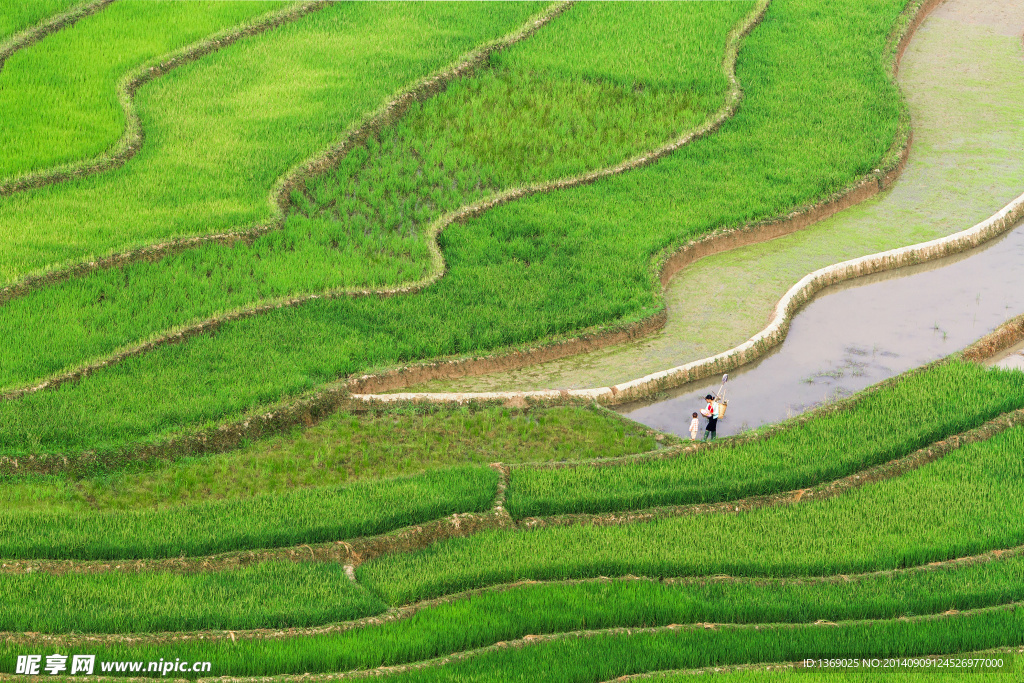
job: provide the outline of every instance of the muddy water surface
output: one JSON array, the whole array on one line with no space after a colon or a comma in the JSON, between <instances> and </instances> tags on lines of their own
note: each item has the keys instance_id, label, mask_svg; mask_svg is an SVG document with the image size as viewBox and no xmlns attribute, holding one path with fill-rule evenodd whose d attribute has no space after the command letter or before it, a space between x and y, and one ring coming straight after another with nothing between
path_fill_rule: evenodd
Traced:
<instances>
[{"instance_id":1,"label":"muddy water surface","mask_svg":"<svg viewBox=\"0 0 1024 683\"><path fill-rule=\"evenodd\" d=\"M795 415L823 402L853 394L881 380L945 356L964 347L1024 311L1024 224L1003 237L971 253L931 263L861 278L824 291L794 318L789 334L775 352L730 374L725 396L730 400L726 417L719 421L718 435L729 435ZM652 427L686 436L692 413L704 405L702 396L719 388L718 379L686 385L670 392L668 400L619 407L619 412ZM1011 352L1003 365L1008 366L1024 358Z\"/></svg>"}]
</instances>

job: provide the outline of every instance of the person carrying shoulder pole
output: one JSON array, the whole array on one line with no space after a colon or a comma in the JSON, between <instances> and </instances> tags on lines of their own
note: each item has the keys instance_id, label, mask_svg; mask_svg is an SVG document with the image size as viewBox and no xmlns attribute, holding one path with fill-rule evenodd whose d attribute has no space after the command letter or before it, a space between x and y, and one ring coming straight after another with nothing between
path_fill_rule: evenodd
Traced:
<instances>
[{"instance_id":1,"label":"person carrying shoulder pole","mask_svg":"<svg viewBox=\"0 0 1024 683\"><path fill-rule=\"evenodd\" d=\"M718 408L713 396L709 393L704 397L708 404L701 412L708 420L703 437L704 441L714 440L717 436L716 431L717 433Z\"/></svg>"}]
</instances>

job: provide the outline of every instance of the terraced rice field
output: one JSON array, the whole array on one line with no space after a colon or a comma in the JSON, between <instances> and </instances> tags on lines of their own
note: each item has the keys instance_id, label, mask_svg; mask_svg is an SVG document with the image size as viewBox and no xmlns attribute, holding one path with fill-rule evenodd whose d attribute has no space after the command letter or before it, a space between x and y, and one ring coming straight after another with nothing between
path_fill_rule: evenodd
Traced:
<instances>
[{"instance_id":1,"label":"terraced rice field","mask_svg":"<svg viewBox=\"0 0 1024 683\"><path fill-rule=\"evenodd\" d=\"M949 235L981 221L1022 193L1024 179L1024 74L1020 32L1024 30L1024 9L1012 3L941 3L910 41L900 62L898 78L913 120L913 140L903 172L889 190L793 234L708 256L679 272L665 288L667 319L664 329L644 339L509 372L431 382L415 387L425 391L493 391L497 390L592 387L613 384L712 355L735 346L759 331L785 291L806 273L843 260ZM714 298L701 295L710 280L717 284Z\"/></svg>"},{"instance_id":2,"label":"terraced rice field","mask_svg":"<svg viewBox=\"0 0 1024 683\"><path fill-rule=\"evenodd\" d=\"M741 331L776 286L818 266L809 256L763 258L756 249L798 242L829 264L870 243L826 238L819 220L888 188L887 194L828 219L835 224L888 205L909 179L924 187L909 139L947 93L901 92L895 77L900 55L944 34L949 17L1013 26L1016 9L980 8L980 0L737 0L728 2L492 3L46 2L0 7L0 519L0 681L33 676L257 680L272 676L330 679L374 675L408 680L536 681L685 680L694 672L755 681L797 676L804 660L900 661L891 681L927 665L940 681L965 660L1008 672L1024 645L1024 374L1003 362L1024 338L1024 318L1016 318L970 348L798 417L706 445L657 432L582 397L426 403L366 401L354 392L530 364L645 336L679 314L661 284L694 249L814 225L789 237L720 254L767 281L728 323ZM997 211L1018 179L1013 167L962 213L894 231L884 246L899 246L964 227L964 216ZM968 63L981 43L1011 83L1024 72L1004 43L973 37L946 41L953 63ZM693 332L677 343L713 352L731 336ZM631 360L616 371L637 377L650 369ZM700 262L682 268L676 281L707 272ZM1000 131L1020 111L997 112ZM833 670L821 680L856 678Z\"/></svg>"}]
</instances>

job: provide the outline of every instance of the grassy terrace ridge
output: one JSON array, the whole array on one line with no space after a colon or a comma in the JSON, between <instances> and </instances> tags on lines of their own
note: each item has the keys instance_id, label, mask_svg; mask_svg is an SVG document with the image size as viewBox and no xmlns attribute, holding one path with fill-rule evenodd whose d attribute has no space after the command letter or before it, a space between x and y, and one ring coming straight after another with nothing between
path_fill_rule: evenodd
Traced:
<instances>
[{"instance_id":1,"label":"grassy terrace ridge","mask_svg":"<svg viewBox=\"0 0 1024 683\"><path fill-rule=\"evenodd\" d=\"M167 572L156 574L115 573L92 581L82 575L3 577L4 591L8 601L0 621L0 629L8 631L76 632L113 632L130 633L214 629L288 628L351 620L381 613L387 608L378 598L352 582L340 564L263 563L230 571L197 573L185 575ZM10 608L14 600L33 609ZM145 613L140 613L139 604L146 604Z\"/></svg>"},{"instance_id":2,"label":"grassy terrace ridge","mask_svg":"<svg viewBox=\"0 0 1024 683\"><path fill-rule=\"evenodd\" d=\"M654 579L605 579L573 583L540 583L500 587L388 612L384 603L348 579L341 564L321 563L264 562L239 569L198 573L134 571L97 574L28 574L2 577L9 600L0 621L0 630L70 634L65 642L75 643L75 633L136 634L209 629L230 630L311 627L381 614L387 621L336 624L325 632L301 631L289 635L303 639L305 648L334 651L340 669L367 668L418 661L532 635L611 628L641 628L694 623L740 624L811 623L818 621L882 620L995 606L1024 599L1024 557L1019 556L959 566L925 567L884 575L829 577L814 580L701 578L664 582ZM163 657L185 639L184 634L149 637L147 657ZM254 656L260 645L243 645L237 657ZM240 640L261 639L261 631L235 634ZM139 615L140 600L153 607ZM122 639L111 638L107 645L124 644ZM275 586L275 595L270 599L267 586Z\"/></svg>"},{"instance_id":3,"label":"grassy terrace ridge","mask_svg":"<svg viewBox=\"0 0 1024 683\"><path fill-rule=\"evenodd\" d=\"M160 438L187 424L196 426L232 419L260 406L308 391L347 374L410 360L502 348L613 321L625 322L653 315L661 306L650 257L669 247L718 227L775 215L839 189L877 166L899 129L902 106L882 55L903 4L892 0L839 4L825 17L807 0L769 6L765 19L744 42L736 69L746 94L741 110L712 136L698 140L651 167L572 190L527 198L447 229L440 238L449 269L445 277L416 296L323 300L223 325L214 336L202 336L125 361L70 385L0 404L0 441L6 454L80 451Z\"/></svg>"},{"instance_id":4,"label":"grassy terrace ridge","mask_svg":"<svg viewBox=\"0 0 1024 683\"><path fill-rule=\"evenodd\" d=\"M476 4L447 3L410 5L335 4L264 33L240 41L145 84L135 99L146 140L141 150L124 165L110 172L11 195L0 202L0 281L7 283L34 271L172 237L227 232L275 218L277 207L267 200L272 187L287 171L336 143L349 127L413 82L438 71L478 45L508 33L547 4L515 3L486 7ZM333 78L336 73L350 74L346 79ZM243 173L237 160L247 159Z\"/></svg>"},{"instance_id":5,"label":"grassy terrace ridge","mask_svg":"<svg viewBox=\"0 0 1024 683\"><path fill-rule=\"evenodd\" d=\"M467 464L542 462L634 454L653 451L659 442L653 431L594 406L520 409L466 406L461 408L433 407L381 411L360 415L336 412L315 426L255 442L223 454L166 461L129 462L117 471L103 461L84 463L84 470L70 470L57 475L13 475L0 479L0 508L8 512L47 511L81 512L182 506L205 501L220 501L287 492L292 489L332 486Z\"/></svg>"},{"instance_id":6,"label":"grassy terrace ridge","mask_svg":"<svg viewBox=\"0 0 1024 683\"><path fill-rule=\"evenodd\" d=\"M74 474L7 476L0 487L0 528L12 531L9 542L0 541L0 557L97 559L197 554L325 541L384 531L458 512L482 511L493 501L497 475L489 469L436 469L453 463L542 462L556 458L593 456L596 449L612 448L609 454L650 452L656 443L652 434L598 408L563 408L516 411L504 408L380 412L359 418L339 413L303 434L250 445L237 452L170 463L152 462L78 479ZM778 492L839 477L897 458L1019 407L1023 395L1020 372L992 370L955 360L906 374L837 409L828 409L760 438L734 445L724 442L672 459L532 470L528 464L513 469L505 506L515 519L538 513L529 488L524 496L521 481L539 482L547 502L546 513L643 509L658 505L737 499L743 496ZM393 480L395 484L427 486L396 520L386 501L402 498L374 479L337 489L347 481L427 469L434 477ZM302 510L304 506L336 510L345 517L326 525ZM221 541L215 527L189 530L192 518L222 520ZM275 530L266 525L270 510L290 522ZM821 463L823 443L832 445L835 455ZM440 492L449 480L459 484L448 498ZM374 514L386 513L387 519L374 526ZM890 430L886 420L911 427ZM717 488L704 481L711 470ZM45 544L17 539L46 538ZM358 500L372 509L356 511Z\"/></svg>"},{"instance_id":7,"label":"grassy terrace ridge","mask_svg":"<svg viewBox=\"0 0 1024 683\"><path fill-rule=\"evenodd\" d=\"M513 463L506 506L513 517L639 509L662 505L696 503L775 493L834 479L898 458L951 435L961 434L1018 407L1024 402L1020 374L952 360L884 382L865 395L734 443L727 440L667 459L614 461L618 457L646 453L657 455L654 432L595 406L516 409L493 407L438 407L392 409L361 415L335 413L313 428L253 443L220 455L111 464L101 458L84 460L62 474L7 476L0 487L0 506L10 514L39 511L84 512L169 507L287 492L295 488L320 487L445 467L458 463ZM550 463L582 461L581 466L534 467L532 463ZM837 455L822 462L820 443L828 443ZM905 426L898 429L878 428L890 421Z\"/></svg>"},{"instance_id":8,"label":"grassy terrace ridge","mask_svg":"<svg viewBox=\"0 0 1024 683\"><path fill-rule=\"evenodd\" d=\"M1009 371L993 372L975 364L955 360L912 373L847 403L841 411L828 408L811 419L801 420L770 437L732 445L727 441L670 459L625 463L613 466L583 465L558 469L519 467L512 470L506 507L514 518L572 513L603 513L671 505L714 502L793 490L843 477L871 466L894 460L949 436L973 429L1001 414L1024 407L1024 374Z\"/></svg>"},{"instance_id":9,"label":"grassy terrace ridge","mask_svg":"<svg viewBox=\"0 0 1024 683\"><path fill-rule=\"evenodd\" d=\"M1024 634L1024 610L1017 604L948 616L938 615L892 620L842 622L828 625L767 625L757 628L720 626L711 630L700 626L671 626L649 629L585 630L548 637L542 636L502 643L424 662L425 666L397 666L395 677L416 680L536 680L583 681L606 680L622 675L661 670L765 662L792 661L812 653L828 656L906 656L963 652L1017 643ZM212 675L241 677L345 671L355 662L373 660L368 654L352 653L323 638L300 638L235 642L225 637L213 643L194 640L162 646L104 645L92 641L67 647L68 655L87 652L101 660L155 661L170 651L173 657L188 661L214 661L218 669ZM13 671L14 659L26 646L6 643L0 646L0 665Z\"/></svg>"},{"instance_id":10,"label":"grassy terrace ridge","mask_svg":"<svg viewBox=\"0 0 1024 683\"><path fill-rule=\"evenodd\" d=\"M281 494L264 494L241 499L203 502L187 506L171 506L104 512L53 510L24 512L3 510L0 514L0 557L6 559L116 559L159 558L211 554L228 551L285 547L379 534L458 513L479 512L490 508L496 496L499 475L491 468L476 466L462 466L406 477L354 483L350 485L294 490Z\"/></svg>"},{"instance_id":11,"label":"grassy terrace ridge","mask_svg":"<svg viewBox=\"0 0 1024 683\"><path fill-rule=\"evenodd\" d=\"M0 87L6 93L0 105L0 148L5 149L0 161L0 183L15 176L89 158L108 150L119 139L127 123L118 91L119 82L125 73L150 59L181 48L204 37L286 5L286 3L244 2L153 3L140 0L121 0L97 14L78 21L72 30L60 31L29 49L21 50L6 61L0 76Z\"/></svg>"},{"instance_id":12,"label":"grassy terrace ridge","mask_svg":"<svg viewBox=\"0 0 1024 683\"><path fill-rule=\"evenodd\" d=\"M344 157L338 168L303 182L290 194L295 207L281 228L246 244L206 244L154 263L140 262L122 268L103 270L38 290L6 304L0 332L18 337L4 351L0 387L34 381L178 327L269 300L328 291L388 287L424 281L439 268L430 251L433 225L445 213L523 184L556 180L607 167L657 147L700 125L719 108L730 83L721 69L722 51L729 31L751 10L752 2L659 3L648 6L578 5L527 40L493 56L488 70L453 82L446 92L412 108L399 124L386 128Z\"/></svg>"},{"instance_id":13,"label":"grassy terrace ridge","mask_svg":"<svg viewBox=\"0 0 1024 683\"><path fill-rule=\"evenodd\" d=\"M1024 543L1024 526L1014 502L1021 493L1024 468L1024 428L1018 426L981 443L972 444L901 477L851 490L841 497L786 507L761 509L735 515L692 516L663 519L644 524L609 527L579 526L543 528L526 531L488 531L466 538L442 541L412 554L382 556L357 568L360 581L393 606L457 591L525 579L560 579L639 574L651 577L724 573L734 575L793 576L861 572L910 566Z\"/></svg>"},{"instance_id":14,"label":"grassy terrace ridge","mask_svg":"<svg viewBox=\"0 0 1024 683\"><path fill-rule=\"evenodd\" d=\"M0 14L0 53L1 55L8 41L17 34L34 26L77 5L86 3L75 0L34 0L33 2L19 3L5 3L3 10Z\"/></svg>"},{"instance_id":15,"label":"grassy terrace ridge","mask_svg":"<svg viewBox=\"0 0 1024 683\"><path fill-rule=\"evenodd\" d=\"M978 614L918 620L843 624L838 627L769 628L757 631L726 629L713 630L667 629L644 632L583 633L547 642L517 642L472 653L466 657L439 660L393 673L386 679L405 681L458 681L462 682L555 680L567 682L610 681L624 675L662 670L762 662L792 661L814 652L843 657L867 656L896 657L936 654L951 654L1019 642L1024 633L1024 611L1019 606L1015 609L998 609Z\"/></svg>"}]
</instances>

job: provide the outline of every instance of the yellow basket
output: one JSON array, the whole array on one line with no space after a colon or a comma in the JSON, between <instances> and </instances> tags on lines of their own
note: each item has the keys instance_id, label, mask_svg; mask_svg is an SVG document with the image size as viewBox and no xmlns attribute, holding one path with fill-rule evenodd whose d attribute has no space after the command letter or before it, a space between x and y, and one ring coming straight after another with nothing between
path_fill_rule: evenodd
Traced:
<instances>
[{"instance_id":1,"label":"yellow basket","mask_svg":"<svg viewBox=\"0 0 1024 683\"><path fill-rule=\"evenodd\" d=\"M718 406L719 419L723 418L725 417L728 403L728 401L724 399L715 399L714 404Z\"/></svg>"}]
</instances>

